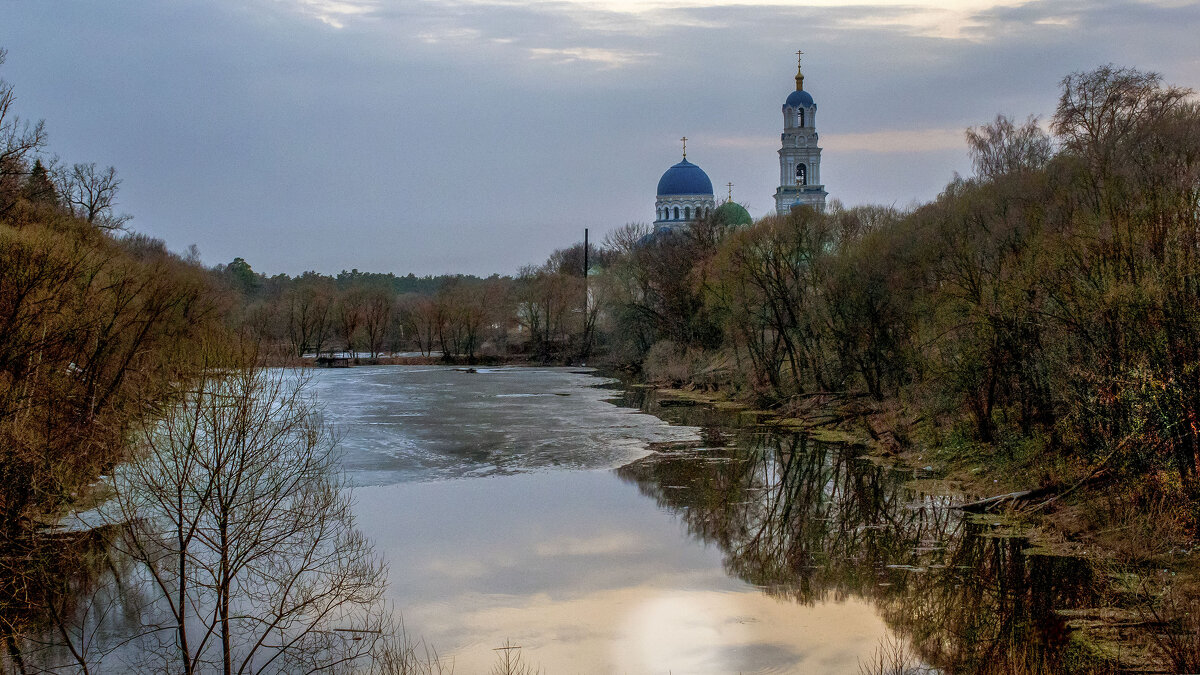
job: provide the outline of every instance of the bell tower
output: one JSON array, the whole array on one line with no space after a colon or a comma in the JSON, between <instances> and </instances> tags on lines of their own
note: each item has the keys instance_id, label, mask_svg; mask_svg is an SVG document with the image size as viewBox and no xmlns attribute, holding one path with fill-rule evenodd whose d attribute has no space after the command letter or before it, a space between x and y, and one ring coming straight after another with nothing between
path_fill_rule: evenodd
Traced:
<instances>
[{"instance_id":1,"label":"bell tower","mask_svg":"<svg viewBox=\"0 0 1200 675\"><path fill-rule=\"evenodd\" d=\"M819 211L824 211L827 194L821 181L820 165L821 149L818 145L818 135L816 129L816 117L817 107L811 95L803 89L804 77L799 59L804 53L798 50L798 69L795 77L796 89L788 96L783 105L784 127L781 136L781 147L778 152L780 165L780 184L775 195L777 214L787 214L796 205L808 205Z\"/></svg>"}]
</instances>

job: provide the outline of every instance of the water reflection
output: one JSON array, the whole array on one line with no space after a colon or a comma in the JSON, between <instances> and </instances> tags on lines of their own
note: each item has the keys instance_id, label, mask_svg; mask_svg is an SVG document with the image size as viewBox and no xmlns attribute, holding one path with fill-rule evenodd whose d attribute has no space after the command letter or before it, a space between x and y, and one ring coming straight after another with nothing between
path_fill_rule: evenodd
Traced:
<instances>
[{"instance_id":1,"label":"water reflection","mask_svg":"<svg viewBox=\"0 0 1200 675\"><path fill-rule=\"evenodd\" d=\"M1063 620L1053 610L1077 607L1093 599L1090 568L1077 559L1026 553L1027 542L995 522L973 522L949 507L949 497L923 493L910 472L889 471L857 457L845 448L817 443L802 435L725 426L724 442L691 449L678 449L642 459L617 470L620 476L682 520L692 534L721 547L725 570L772 595L811 605L855 599L870 601L895 631L908 639L923 662L951 673L1022 673L1063 672L1068 634ZM708 410L663 410L651 399L629 401L672 417L709 425L708 439L723 437L712 431L732 422Z\"/></svg>"},{"instance_id":2,"label":"water reflection","mask_svg":"<svg viewBox=\"0 0 1200 675\"><path fill-rule=\"evenodd\" d=\"M115 525L83 530L54 530L38 532L16 548L4 551L0 558L0 672L79 672L83 663L94 664L124 636L135 633L139 626L142 609L150 603L144 587L123 582L131 578L132 564L126 557L115 552L111 544L122 533Z\"/></svg>"},{"instance_id":3,"label":"water reflection","mask_svg":"<svg viewBox=\"0 0 1200 675\"><path fill-rule=\"evenodd\" d=\"M888 632L874 607L863 600L807 606L769 596L723 571L720 548L697 540L668 512L607 471L549 473L367 488L358 491L364 529L371 532L395 570L390 595L412 626L456 662L456 672L488 672L495 648L509 639L549 673L729 673L854 672L857 663ZM385 510L414 518L384 518Z\"/></svg>"},{"instance_id":4,"label":"water reflection","mask_svg":"<svg viewBox=\"0 0 1200 675\"><path fill-rule=\"evenodd\" d=\"M1023 541L992 522L964 520L945 496L923 492L911 473L882 469L845 449L747 424L747 416L688 406L662 407L652 394L590 389L591 378L561 370L509 369L476 377L447 369L364 369L319 374L317 385L333 423L342 426L346 463L358 484L358 522L392 566L390 600L403 610L408 627L454 661L458 673L486 672L493 664L494 648L511 639L548 672L852 672L885 636L899 636L923 662L948 673L1038 673L1063 671L1068 634L1054 610L1088 603L1091 580L1087 567L1072 559L1029 554ZM36 556L39 582L23 568L4 578L0 622L24 637L18 652L45 665L72 663L56 634L55 616L74 616L76 644L109 645L138 628L146 602L99 540L72 534L73 546L46 547ZM664 429L659 422L602 404L606 396L702 430ZM649 441L672 441L653 454L609 472L619 458L642 455Z\"/></svg>"}]
</instances>

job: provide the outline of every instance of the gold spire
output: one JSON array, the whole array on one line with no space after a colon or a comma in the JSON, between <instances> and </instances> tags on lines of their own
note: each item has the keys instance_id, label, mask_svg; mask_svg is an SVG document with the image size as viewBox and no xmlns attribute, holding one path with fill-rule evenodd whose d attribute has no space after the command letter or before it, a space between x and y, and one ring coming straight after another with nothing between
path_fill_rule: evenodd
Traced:
<instances>
[{"instance_id":1,"label":"gold spire","mask_svg":"<svg viewBox=\"0 0 1200 675\"><path fill-rule=\"evenodd\" d=\"M805 53L801 50L797 50L798 60L798 69L795 77L796 85L796 90L799 91L803 90L803 84L804 76L801 69L802 63L802 55Z\"/></svg>"},{"instance_id":2,"label":"gold spire","mask_svg":"<svg viewBox=\"0 0 1200 675\"><path fill-rule=\"evenodd\" d=\"M733 185L731 182L727 183L728 190L728 194L727 203L732 201L732 189Z\"/></svg>"},{"instance_id":3,"label":"gold spire","mask_svg":"<svg viewBox=\"0 0 1200 675\"><path fill-rule=\"evenodd\" d=\"M683 159L686 160L686 144L687 140L688 140L686 136L683 136L680 140L682 141L683 145Z\"/></svg>"}]
</instances>

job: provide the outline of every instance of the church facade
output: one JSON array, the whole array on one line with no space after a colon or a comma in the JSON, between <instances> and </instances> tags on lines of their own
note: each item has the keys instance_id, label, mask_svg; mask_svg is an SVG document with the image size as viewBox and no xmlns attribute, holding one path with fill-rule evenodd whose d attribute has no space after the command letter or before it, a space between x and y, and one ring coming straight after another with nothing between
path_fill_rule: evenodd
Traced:
<instances>
[{"instance_id":1,"label":"church facade","mask_svg":"<svg viewBox=\"0 0 1200 675\"><path fill-rule=\"evenodd\" d=\"M824 211L827 194L821 181L820 165L821 155L816 128L817 107L812 96L803 89L804 76L798 65L795 91L790 93L783 104L784 127L779 151L780 183L774 197L777 214L786 214L795 206L805 205ZM687 138L683 137L683 160L670 167L659 180L655 208L654 230L655 234L678 230L713 214L717 209L710 178L699 166L687 160ZM738 222L750 219L743 206L733 203L731 190L729 198L719 207L726 209L720 214L736 214Z\"/></svg>"}]
</instances>

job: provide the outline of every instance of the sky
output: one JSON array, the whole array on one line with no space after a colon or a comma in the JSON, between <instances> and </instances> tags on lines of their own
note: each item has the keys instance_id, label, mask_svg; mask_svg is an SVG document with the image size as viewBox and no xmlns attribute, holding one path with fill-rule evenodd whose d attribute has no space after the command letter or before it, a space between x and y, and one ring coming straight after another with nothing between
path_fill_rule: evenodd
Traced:
<instances>
[{"instance_id":1,"label":"sky","mask_svg":"<svg viewBox=\"0 0 1200 675\"><path fill-rule=\"evenodd\" d=\"M962 132L1002 113L1019 119L1052 116L1063 76L1109 63L1159 72L1167 83L1200 89L1200 3L1169 0L756 1L506 0L88 0L0 0L0 46L9 52L0 76L15 88L17 114L46 122L49 156L116 167L123 180L117 211L131 214L130 229L162 239L177 252L195 243L205 264L224 264L240 256L264 274L358 270L404 274L509 274L591 234L593 240L628 222L652 222L657 178L680 158L680 136L688 136L688 158L706 170L721 198L732 181L733 197L758 218L774 208L782 102L794 88L796 49L804 49L805 88L816 99L825 189L844 204L910 205L934 199L954 174L971 172Z\"/></svg>"}]
</instances>

